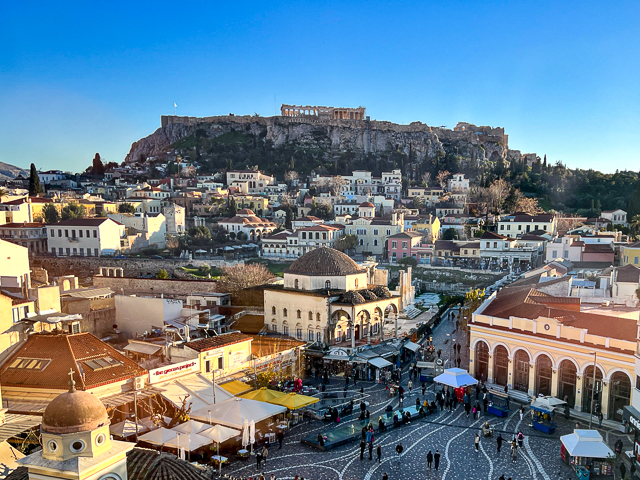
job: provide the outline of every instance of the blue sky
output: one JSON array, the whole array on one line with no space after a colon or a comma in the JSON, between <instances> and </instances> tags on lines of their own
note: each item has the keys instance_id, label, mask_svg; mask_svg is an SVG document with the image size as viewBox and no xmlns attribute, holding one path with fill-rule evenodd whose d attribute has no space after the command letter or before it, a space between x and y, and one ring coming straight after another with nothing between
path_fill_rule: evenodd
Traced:
<instances>
[{"instance_id":1,"label":"blue sky","mask_svg":"<svg viewBox=\"0 0 640 480\"><path fill-rule=\"evenodd\" d=\"M551 162L561 160L570 166L608 171L640 168L640 35L640 2L550 2L373 1L365 2L250 2L3 2L3 24L0 34L0 161L27 167L32 161L41 169L83 170L98 151L106 160L121 162L133 142L159 128L161 114L172 114L175 101L180 115L204 116L229 113L273 115L275 102L365 107L372 118L402 123L417 121L452 128L458 121L505 127L511 148L546 155Z\"/></svg>"}]
</instances>

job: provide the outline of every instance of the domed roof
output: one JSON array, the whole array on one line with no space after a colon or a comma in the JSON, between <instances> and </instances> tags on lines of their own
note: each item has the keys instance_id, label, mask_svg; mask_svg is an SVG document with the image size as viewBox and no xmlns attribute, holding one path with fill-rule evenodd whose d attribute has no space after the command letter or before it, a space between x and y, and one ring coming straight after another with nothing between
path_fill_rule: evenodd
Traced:
<instances>
[{"instance_id":1,"label":"domed roof","mask_svg":"<svg viewBox=\"0 0 640 480\"><path fill-rule=\"evenodd\" d=\"M69 392L63 393L50 402L43 413L42 422L42 427L45 432L62 434L63 433L74 433L92 430L104 425L108 425L110 421L105 407L98 397L85 391L76 391L73 385Z\"/></svg>"},{"instance_id":2,"label":"domed roof","mask_svg":"<svg viewBox=\"0 0 640 480\"><path fill-rule=\"evenodd\" d=\"M338 303L346 304L355 305L366 303L366 301L362 295L358 292L354 291L349 291L342 294L339 298Z\"/></svg>"},{"instance_id":3,"label":"domed roof","mask_svg":"<svg viewBox=\"0 0 640 480\"><path fill-rule=\"evenodd\" d=\"M370 207L375 208L375 206L370 202L364 202L359 205L359 207Z\"/></svg>"},{"instance_id":4,"label":"domed roof","mask_svg":"<svg viewBox=\"0 0 640 480\"><path fill-rule=\"evenodd\" d=\"M388 288L384 286L377 286L371 289L371 290L377 297L382 298L391 298L392 296Z\"/></svg>"},{"instance_id":5,"label":"domed roof","mask_svg":"<svg viewBox=\"0 0 640 480\"><path fill-rule=\"evenodd\" d=\"M361 290L359 292L365 300L370 301L374 301L378 299L378 297L370 290Z\"/></svg>"},{"instance_id":6,"label":"domed roof","mask_svg":"<svg viewBox=\"0 0 640 480\"><path fill-rule=\"evenodd\" d=\"M288 269L284 270L284 273L314 276L338 276L365 273L366 269L361 269L356 262L345 254L329 247L320 247L305 254L292 263Z\"/></svg>"}]
</instances>

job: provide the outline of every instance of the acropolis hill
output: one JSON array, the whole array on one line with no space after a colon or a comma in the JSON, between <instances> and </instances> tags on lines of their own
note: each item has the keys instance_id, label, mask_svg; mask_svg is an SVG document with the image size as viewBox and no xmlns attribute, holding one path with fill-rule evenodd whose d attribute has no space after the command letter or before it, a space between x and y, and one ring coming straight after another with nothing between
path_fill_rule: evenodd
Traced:
<instances>
[{"instance_id":1,"label":"acropolis hill","mask_svg":"<svg viewBox=\"0 0 640 480\"><path fill-rule=\"evenodd\" d=\"M362 156L401 152L416 162L443 157L448 154L457 156L463 161L479 163L496 163L502 160L507 166L511 161L528 160L536 154L521 154L519 150L508 150L508 137L502 127L477 126L460 121L453 130L431 126L418 122L402 125L386 121L370 120L364 107L352 108L282 105L281 115L272 117L227 115L206 117L161 116L161 127L152 134L134 143L125 159L125 163L137 163L151 157L162 158L169 149L193 148L198 142L192 139L204 138L215 142L215 138L227 139L229 135L239 136L277 148L292 144L297 148L312 151L326 160L346 152Z\"/></svg>"}]
</instances>

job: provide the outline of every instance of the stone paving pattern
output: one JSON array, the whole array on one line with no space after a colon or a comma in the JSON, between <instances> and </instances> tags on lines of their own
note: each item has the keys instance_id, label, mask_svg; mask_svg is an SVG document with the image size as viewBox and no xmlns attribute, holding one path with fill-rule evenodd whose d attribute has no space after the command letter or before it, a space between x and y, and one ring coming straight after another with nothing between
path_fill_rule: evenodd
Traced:
<instances>
[{"instance_id":1,"label":"stone paving pattern","mask_svg":"<svg viewBox=\"0 0 640 480\"><path fill-rule=\"evenodd\" d=\"M286 437L281 451L276 444L270 447L267 464L258 472L254 456L248 462L232 462L223 472L237 478L256 478L262 472L267 480L272 472L279 479L292 479L297 475L307 480L322 480L381 479L385 472L390 479L417 478L487 480L498 479L502 474L506 478L552 480L577 478L560 458L560 436L572 432L576 424L576 419L567 420L561 415L556 415L557 430L553 436L546 435L529 427L527 415L521 422L518 410L519 404L512 402L510 416L501 419L487 413L474 421L472 413L468 419L461 404L452 412L439 412L423 419L414 419L410 424L389 430L375 438L373 455L374 460L370 460L366 449L364 460L360 460L359 440L323 453L301 444L301 438L327 429L328 423L318 420L293 427ZM350 382L349 390L358 390L363 386L368 401L372 402L370 409L372 420L375 424L387 405L398 406L398 397L390 398L384 385L371 382L358 382L355 387ZM434 342L446 351L446 334L456 328L453 322L444 321L433 331ZM476 453L473 436L487 419L496 431L493 438L481 438L480 450ZM519 449L516 462L511 459L509 443L519 429L525 434L524 449ZM619 437L625 442L625 450L631 448L631 437L608 429L602 429L601 433L611 447ZM414 405L417 395L422 400L420 384L409 394L407 386L408 376L405 372L401 381L406 390L404 406ZM441 455L439 471L427 469L426 454L430 449L434 454L437 448ZM342 391L344 384L343 377L332 377L326 391ZM399 463L395 455L395 447L399 442L403 445L404 451ZM505 440L498 454L495 439L499 432ZM382 459L379 464L375 459L377 444L382 445ZM428 386L426 396L430 401L436 398L432 386ZM344 422L355 420L354 415L345 417ZM456 338L463 339L463 334L457 333ZM581 423L581 428L587 428L587 424ZM357 406L354 411L359 414Z\"/></svg>"}]
</instances>

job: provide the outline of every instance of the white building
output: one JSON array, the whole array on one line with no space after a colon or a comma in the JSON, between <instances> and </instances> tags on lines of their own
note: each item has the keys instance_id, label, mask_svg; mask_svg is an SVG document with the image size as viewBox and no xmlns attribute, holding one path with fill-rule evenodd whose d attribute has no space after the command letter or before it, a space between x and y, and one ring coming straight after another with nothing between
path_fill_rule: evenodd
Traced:
<instances>
[{"instance_id":1,"label":"white building","mask_svg":"<svg viewBox=\"0 0 640 480\"><path fill-rule=\"evenodd\" d=\"M543 231L555 235L557 232L557 222L555 217L551 214L530 215L525 213L517 213L509 215L498 221L498 233L511 237L513 237L535 231Z\"/></svg>"},{"instance_id":2,"label":"white building","mask_svg":"<svg viewBox=\"0 0 640 480\"><path fill-rule=\"evenodd\" d=\"M265 175L258 171L250 170L231 170L226 173L227 185L229 187L236 187L243 193L261 193L265 192L267 186L275 183L273 176Z\"/></svg>"},{"instance_id":3,"label":"white building","mask_svg":"<svg viewBox=\"0 0 640 480\"><path fill-rule=\"evenodd\" d=\"M23 288L25 285L28 289L31 285L30 278L30 269L28 253L28 248L6 241L0 239L0 287Z\"/></svg>"},{"instance_id":4,"label":"white building","mask_svg":"<svg viewBox=\"0 0 640 480\"><path fill-rule=\"evenodd\" d=\"M148 186L137 190L133 190L130 194L131 197L138 198L165 199L168 198L172 192L156 187Z\"/></svg>"},{"instance_id":5,"label":"white building","mask_svg":"<svg viewBox=\"0 0 640 480\"><path fill-rule=\"evenodd\" d=\"M344 234L343 229L339 226L322 224L308 227L303 227L292 232L288 231L281 232L275 235L263 238L262 243L262 254L266 258L295 259L308 252L320 247L334 247L336 243Z\"/></svg>"},{"instance_id":6,"label":"white building","mask_svg":"<svg viewBox=\"0 0 640 480\"><path fill-rule=\"evenodd\" d=\"M276 224L269 220L258 218L252 210L242 209L237 212L236 216L229 218L223 218L217 223L231 234L237 237L238 233L243 233L252 241L260 240L264 236L277 228Z\"/></svg>"},{"instance_id":7,"label":"white building","mask_svg":"<svg viewBox=\"0 0 640 480\"><path fill-rule=\"evenodd\" d=\"M448 190L451 192L464 192L464 193L468 192L470 188L469 179L466 179L464 174L460 173L457 173L452 176L452 178L447 181Z\"/></svg>"},{"instance_id":8,"label":"white building","mask_svg":"<svg viewBox=\"0 0 640 480\"><path fill-rule=\"evenodd\" d=\"M185 227L185 208L179 205L172 203L166 204L162 207L162 213L165 217L167 234L176 236L184 234L186 230Z\"/></svg>"},{"instance_id":9,"label":"white building","mask_svg":"<svg viewBox=\"0 0 640 480\"><path fill-rule=\"evenodd\" d=\"M55 224L47 225L48 249L51 253L57 256L92 256L113 255L121 249L121 239L125 234L125 226L110 218L84 218L65 220Z\"/></svg>"},{"instance_id":10,"label":"white building","mask_svg":"<svg viewBox=\"0 0 640 480\"><path fill-rule=\"evenodd\" d=\"M601 217L611 221L613 224L617 224L626 225L627 223L627 212L618 208L617 210L612 210L602 211Z\"/></svg>"},{"instance_id":11,"label":"white building","mask_svg":"<svg viewBox=\"0 0 640 480\"><path fill-rule=\"evenodd\" d=\"M126 229L126 239L121 240L121 250L136 251L155 245L158 249L165 249L166 233L166 221L163 214L108 214L108 217L124 225Z\"/></svg>"},{"instance_id":12,"label":"white building","mask_svg":"<svg viewBox=\"0 0 640 480\"><path fill-rule=\"evenodd\" d=\"M523 241L497 234L493 232L485 232L480 238L480 257L481 265L485 268L510 268L517 265L522 271L529 267L533 268L538 266L543 257L545 240L529 240Z\"/></svg>"}]
</instances>

